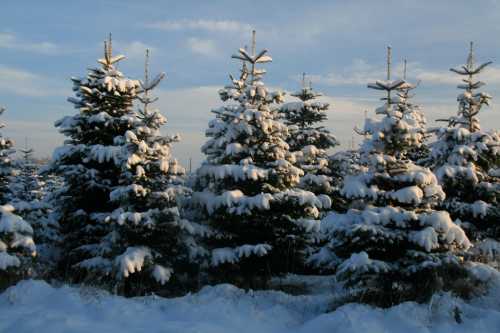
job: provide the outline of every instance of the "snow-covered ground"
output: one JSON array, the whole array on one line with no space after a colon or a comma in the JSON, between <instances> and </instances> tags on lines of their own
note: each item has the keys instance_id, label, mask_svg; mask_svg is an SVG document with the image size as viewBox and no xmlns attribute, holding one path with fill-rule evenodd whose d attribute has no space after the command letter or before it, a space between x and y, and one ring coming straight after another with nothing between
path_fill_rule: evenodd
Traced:
<instances>
[{"instance_id":1,"label":"snow-covered ground","mask_svg":"<svg viewBox=\"0 0 500 333\"><path fill-rule=\"evenodd\" d=\"M221 333L232 332L245 333L288 332L341 333L358 332L368 333L387 332L402 332L406 333L423 332L500 332L500 287L494 287L487 296L467 303L447 295L435 296L430 304L405 303L387 310L377 309L365 305L353 304L345 305L330 313L325 313L332 299L332 295L314 292L307 296L294 296L276 291L247 292L230 285L221 285L203 288L200 292L179 298L167 299L156 297L146 297L127 299L90 288L77 288L65 286L56 288L42 281L27 280L12 287L0 295L0 332L96 332L182 332ZM460 309L463 322L459 324L455 321L453 313L456 306Z\"/></svg>"}]
</instances>

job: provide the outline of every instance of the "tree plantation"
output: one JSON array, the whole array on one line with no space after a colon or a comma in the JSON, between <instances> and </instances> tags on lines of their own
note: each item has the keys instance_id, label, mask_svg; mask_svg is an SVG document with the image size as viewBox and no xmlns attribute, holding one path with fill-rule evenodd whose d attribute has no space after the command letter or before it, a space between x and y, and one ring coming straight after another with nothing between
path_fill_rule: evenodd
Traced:
<instances>
[{"instance_id":1,"label":"tree plantation","mask_svg":"<svg viewBox=\"0 0 500 333\"><path fill-rule=\"evenodd\" d=\"M88 286L126 297L152 295L179 297L211 285L227 283L246 290L280 290L291 294L302 293L301 286L328 280L342 296L327 311L351 301L386 308L408 301L427 302L443 291L466 301L487 293L491 284L478 273L500 268L500 132L481 128L481 113L493 97L484 92L477 75L488 71L491 62L477 62L473 43L464 52L465 64L452 68L459 91L457 108L435 126L429 126L424 114L425 108L416 104L414 97L419 94L418 83L407 80L405 60L403 74L392 71L392 48L387 48L385 76L365 84L380 95L380 105L357 132L363 143L349 150L339 149L340 139L324 124L327 118L335 121L335 106L321 101L321 95L304 74L296 92L286 93L266 87L266 65L274 60L269 50L259 48L254 30L250 48L240 47L231 57L237 71L219 88L220 108L204 110L212 117L205 130L206 141L200 148L205 161L190 173L178 162L172 150L181 137L162 134L169 131L167 118L155 107L157 87L169 84L166 74L150 75L150 51L145 54L144 78L132 78L118 69L127 58L114 52L111 36L105 41L103 58L74 69L83 75L71 77L73 94L68 100L66 116L56 121L54 128L64 136L64 141L54 152L51 160L43 165L36 163L30 147L18 148L12 140L0 135L0 290L29 278L53 283ZM301 283L283 283L294 278Z\"/></svg>"}]
</instances>

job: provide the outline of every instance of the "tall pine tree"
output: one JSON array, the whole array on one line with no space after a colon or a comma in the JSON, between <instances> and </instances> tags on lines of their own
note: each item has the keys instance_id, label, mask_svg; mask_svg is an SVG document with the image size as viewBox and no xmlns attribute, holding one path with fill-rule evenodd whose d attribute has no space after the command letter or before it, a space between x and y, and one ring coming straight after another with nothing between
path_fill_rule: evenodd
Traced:
<instances>
[{"instance_id":1,"label":"tall pine tree","mask_svg":"<svg viewBox=\"0 0 500 333\"><path fill-rule=\"evenodd\" d=\"M85 78L72 78L75 96L68 99L79 112L75 115L65 117L55 123L61 133L67 137L63 145L55 150L50 168L62 177L65 185L56 193L55 208L60 214L61 231L63 236L62 245L63 259L60 266L60 274L70 280L98 284L104 284L115 278L112 274L113 263L108 257L113 251L118 235L107 218L119 207L119 203L110 200L110 194L120 182L123 160L128 155L123 144L127 132L137 120L133 108L133 102L140 87L139 81L127 78L114 66L125 57L112 55L111 37L104 45L104 58L98 60L100 67L90 69Z\"/></svg>"},{"instance_id":2,"label":"tall pine tree","mask_svg":"<svg viewBox=\"0 0 500 333\"><path fill-rule=\"evenodd\" d=\"M488 106L491 96L486 93L476 91L485 84L475 78L492 62L475 65L472 42L466 64L450 70L462 77L463 83L457 87L464 91L458 95L458 114L445 120L449 126L436 129L437 140L432 146L432 162L437 176L447 196L443 206L454 218L459 218L473 240L478 241L485 241L475 245L474 251L489 257L499 257L500 253L500 190L500 134L497 130L485 131L481 129L479 115L484 106Z\"/></svg>"},{"instance_id":3,"label":"tall pine tree","mask_svg":"<svg viewBox=\"0 0 500 333\"><path fill-rule=\"evenodd\" d=\"M160 129L166 122L166 118L150 106L156 99L149 95L165 76L163 72L150 81L148 70L149 55L147 52L145 78L141 85L142 94L138 98L143 105L138 112L138 117L121 138L115 138L115 144L122 144L127 155L121 159L121 168L118 179L118 184L110 194L111 200L119 205L112 213L107 221L117 226L117 239L112 254L119 291L127 295L134 295L164 291L180 293L191 283L183 274L189 273L190 264L197 255L198 248L193 236L200 227L181 218L178 205L181 198L190 194L189 189L183 186L185 170L171 155L171 145L179 140L178 136L169 137L161 135Z\"/></svg>"},{"instance_id":4,"label":"tall pine tree","mask_svg":"<svg viewBox=\"0 0 500 333\"><path fill-rule=\"evenodd\" d=\"M459 256L454 252L469 248L470 243L463 230L452 222L447 212L432 209L444 199L444 194L435 176L429 169L415 165L408 157L408 152L419 144L423 138L413 124L405 118L392 94L406 83L401 80L390 80L390 51L389 47L387 79L368 84L369 88L385 92L384 104L375 111L382 119L367 119L364 129L366 136L361 147L361 161L368 166L368 172L346 177L342 190L345 196L358 201L358 209L350 209L344 214L331 213L323 222L322 229L330 238L329 244L320 252L326 264L335 267L337 279L345 282L347 286L354 287L353 294L362 301L387 306L407 300L425 300L437 290L450 288L449 274L455 274L456 279L466 276Z\"/></svg>"},{"instance_id":5,"label":"tall pine tree","mask_svg":"<svg viewBox=\"0 0 500 333\"><path fill-rule=\"evenodd\" d=\"M294 158L286 141L288 134L287 127L278 121L279 115L276 104L282 103L283 97L281 92L269 92L262 81L265 70L257 68L258 64L267 63L272 60L265 50L256 53L254 35L251 54L242 48L233 58L244 62L239 79L232 78L231 85L220 91L222 101L232 100L238 103L225 105L213 111L217 117L210 122L206 135L210 138L201 149L208 158L197 171L197 182L193 202L206 216L206 222L208 226L206 242L212 250L209 259L210 271L216 280L229 281L247 287L263 287L272 275L299 270L303 264L305 246L309 238L307 232L319 228L319 210L330 204L328 196L319 197L310 192L293 188L299 183L303 171L294 165Z\"/></svg>"},{"instance_id":6,"label":"tall pine tree","mask_svg":"<svg viewBox=\"0 0 500 333\"><path fill-rule=\"evenodd\" d=\"M423 140L416 140L413 145L409 149L407 153L408 158L418 164L424 164L428 158L430 153L429 148L425 141L429 136L427 132L426 125L427 122L425 116L421 110L420 106L412 102L411 100L414 96L413 91L419 85L408 82L406 77L407 69L407 62L405 58L403 69L403 80L406 82L398 88L396 92L396 107L402 114L403 119L412 126L413 130Z\"/></svg>"},{"instance_id":7,"label":"tall pine tree","mask_svg":"<svg viewBox=\"0 0 500 333\"><path fill-rule=\"evenodd\" d=\"M11 192L10 185L11 177L16 175L17 173L13 165L13 161L11 155L15 153L15 151L13 148L14 143L11 139L3 137L0 132L0 204L5 204L9 201L11 196ZM0 107L0 116L5 112L5 108ZM0 129L5 127L6 124L0 123Z\"/></svg>"},{"instance_id":8,"label":"tall pine tree","mask_svg":"<svg viewBox=\"0 0 500 333\"><path fill-rule=\"evenodd\" d=\"M15 174L10 155L14 153L12 140L5 138L0 133L0 235L0 291L21 279L31 275L32 258L36 255L36 248L32 237L33 231L30 225L19 216L14 214L14 206L5 203L11 198L10 183L13 175ZM6 110L0 107L0 116ZM0 128L4 128L4 124L0 124Z\"/></svg>"}]
</instances>

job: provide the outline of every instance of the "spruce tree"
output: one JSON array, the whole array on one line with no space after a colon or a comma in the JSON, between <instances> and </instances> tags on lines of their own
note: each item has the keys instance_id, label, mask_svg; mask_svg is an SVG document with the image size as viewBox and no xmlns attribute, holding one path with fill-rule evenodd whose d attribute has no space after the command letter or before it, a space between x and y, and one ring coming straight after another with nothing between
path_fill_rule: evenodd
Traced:
<instances>
[{"instance_id":1,"label":"spruce tree","mask_svg":"<svg viewBox=\"0 0 500 333\"><path fill-rule=\"evenodd\" d=\"M14 145L13 141L8 138L3 137L0 132L0 205L8 203L10 199L11 195L10 182L12 177L16 175L17 173L13 165L13 161L11 155L15 153L13 146ZM5 108L0 107L0 116L5 112ZM0 123L0 129L5 127L6 124Z\"/></svg>"},{"instance_id":2,"label":"spruce tree","mask_svg":"<svg viewBox=\"0 0 500 333\"><path fill-rule=\"evenodd\" d=\"M475 78L492 62L475 65L472 42L466 64L450 70L462 77L463 83L457 87L464 91L458 95L458 115L444 120L449 124L445 127L435 129L437 140L432 145L432 162L437 176L447 196L443 206L453 217L461 220L463 226L474 241L482 242L475 247L475 252L491 257L500 255L500 194L500 134L497 130L485 131L481 129L479 115L484 106L488 106L491 96L486 93L476 91L485 84Z\"/></svg>"},{"instance_id":3,"label":"spruce tree","mask_svg":"<svg viewBox=\"0 0 500 333\"><path fill-rule=\"evenodd\" d=\"M30 224L34 231L34 240L37 245L37 257L34 274L38 277L47 277L52 274L59 256L58 248L60 239L58 231L59 227L57 221L56 215L51 206L50 194L46 184L39 172L40 167L33 158L34 149L26 147L19 150L23 155L21 159L17 161L18 176L13 177L10 186L12 192L10 202L13 206L17 214Z\"/></svg>"},{"instance_id":4,"label":"spruce tree","mask_svg":"<svg viewBox=\"0 0 500 333\"><path fill-rule=\"evenodd\" d=\"M135 295L168 290L177 293L182 292L180 281L187 288L190 281L182 281L182 274L189 273L188 268L198 250L193 236L199 226L181 218L178 205L181 198L190 194L189 189L183 186L185 170L171 155L171 145L179 140L178 136L161 136L160 129L166 122L166 118L156 109L150 107L157 99L150 96L151 91L157 86L164 77L164 72L150 81L148 71L148 62L149 56L147 52L145 80L141 84L142 93L138 98L142 104L136 120L123 136L115 138L115 144L122 144L127 155L122 161L117 184L110 194L111 201L120 206L112 212L107 222L117 226L116 244L113 250L114 262L118 291L127 295Z\"/></svg>"},{"instance_id":5,"label":"spruce tree","mask_svg":"<svg viewBox=\"0 0 500 333\"><path fill-rule=\"evenodd\" d=\"M206 244L212 249L208 259L209 271L215 280L233 282L245 287L263 287L272 275L296 271L303 265L305 246L309 239L308 232L319 228L319 210L330 204L327 196L317 196L310 192L294 188L299 182L304 171L294 165L294 158L286 141L288 134L287 127L278 121L279 115L277 104L283 101L282 92L269 92L262 81L265 70L257 68L258 64L267 63L272 60L265 50L255 53L255 34L251 54L242 48L233 58L241 60L243 64L240 77L232 79L231 85L219 91L222 101L235 101L212 111L217 116L210 123L206 134L209 139L202 147L207 159L197 171L196 191L193 195L193 203L206 215Z\"/></svg>"},{"instance_id":6,"label":"spruce tree","mask_svg":"<svg viewBox=\"0 0 500 333\"><path fill-rule=\"evenodd\" d=\"M330 167L327 150L339 145L337 139L323 126L317 126L328 119L326 113L330 104L316 101L314 100L322 95L313 90L310 82L307 86L305 72L302 81L302 89L290 95L299 99L301 101L285 103L280 109L283 118L285 123L288 127L289 134L287 141L291 151L296 153L297 162L299 167L304 170L305 174L301 179L300 187L318 194L327 194L331 195L333 191Z\"/></svg>"},{"instance_id":7,"label":"spruce tree","mask_svg":"<svg viewBox=\"0 0 500 333\"><path fill-rule=\"evenodd\" d=\"M5 138L0 133L0 241L0 290L23 278L31 275L32 258L36 255L36 249L35 244L32 238L33 230L30 225L19 216L14 214L14 206L5 203L10 200L12 193L10 188L12 177L15 173L10 155L15 152L12 148L14 143L11 139ZM0 116L5 110L4 108L0 108ZM0 128L4 128L4 124L0 124Z\"/></svg>"},{"instance_id":8,"label":"spruce tree","mask_svg":"<svg viewBox=\"0 0 500 333\"><path fill-rule=\"evenodd\" d=\"M123 144L127 132L137 121L133 108L133 102L140 87L139 81L127 78L116 68L116 64L125 57L121 55L113 56L111 38L104 45L104 58L98 60L101 66L97 68L91 68L85 78L72 78L75 96L68 99L79 112L75 115L65 117L55 123L60 132L67 137L63 145L55 150L51 166L51 170L62 177L64 185L55 195L55 209L60 215L63 257L60 264L60 274L69 280L97 284L106 284L115 279L112 273L113 263L109 256L113 252L118 236L108 218L119 206L118 202L110 201L110 194L119 183L124 159L128 156Z\"/></svg>"},{"instance_id":9,"label":"spruce tree","mask_svg":"<svg viewBox=\"0 0 500 333\"><path fill-rule=\"evenodd\" d=\"M367 119L364 130L366 136L360 150L362 162L368 166L367 172L346 177L342 190L345 196L358 201L358 209L350 209L344 214L331 213L323 222L322 229L331 240L321 252L324 264L336 267L336 278L352 288L354 297L365 302L388 306L407 300L424 301L437 290L450 288L452 273L456 280L467 275L457 251L469 249L470 243L462 228L452 222L448 212L433 210L444 198L444 194L434 174L428 169L414 164L408 157L408 152L419 144L423 138L413 124L404 117L391 93L401 88L406 82L401 80L392 81L390 75L390 51L389 47L387 80L368 84L369 88L385 92L384 104L375 111L382 119Z\"/></svg>"},{"instance_id":10,"label":"spruce tree","mask_svg":"<svg viewBox=\"0 0 500 333\"><path fill-rule=\"evenodd\" d=\"M425 116L421 110L420 106L412 102L411 100L414 96L413 91L419 85L408 82L406 76L407 63L405 58L404 62L403 73L403 80L406 82L398 88L396 92L396 107L407 123L411 125L416 133L424 139L422 140L417 140L414 145L409 148L407 155L409 159L418 164L424 164L429 157L430 151L428 146L425 141L429 136L426 126L427 122Z\"/></svg>"}]
</instances>

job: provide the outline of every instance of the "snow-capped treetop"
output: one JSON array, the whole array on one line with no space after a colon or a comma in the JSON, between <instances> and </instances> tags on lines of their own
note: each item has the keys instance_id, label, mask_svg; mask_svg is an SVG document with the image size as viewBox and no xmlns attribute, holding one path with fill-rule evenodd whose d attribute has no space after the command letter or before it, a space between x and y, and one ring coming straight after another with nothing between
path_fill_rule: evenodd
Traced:
<instances>
[{"instance_id":1,"label":"snow-capped treetop","mask_svg":"<svg viewBox=\"0 0 500 333\"><path fill-rule=\"evenodd\" d=\"M486 67L492 63L491 61L486 62L476 66L474 56L473 43L471 42L466 64L455 68L451 68L450 71L466 77L461 80L465 83L457 85L457 87L466 91L458 95L457 99L459 103L458 117L451 117L448 121L451 127L457 125L460 127L466 128L471 132L480 131L480 124L477 116L484 104L485 105L489 105L490 95L483 92L476 92L475 90L485 85L485 83L475 79L475 75L481 73Z\"/></svg>"}]
</instances>

